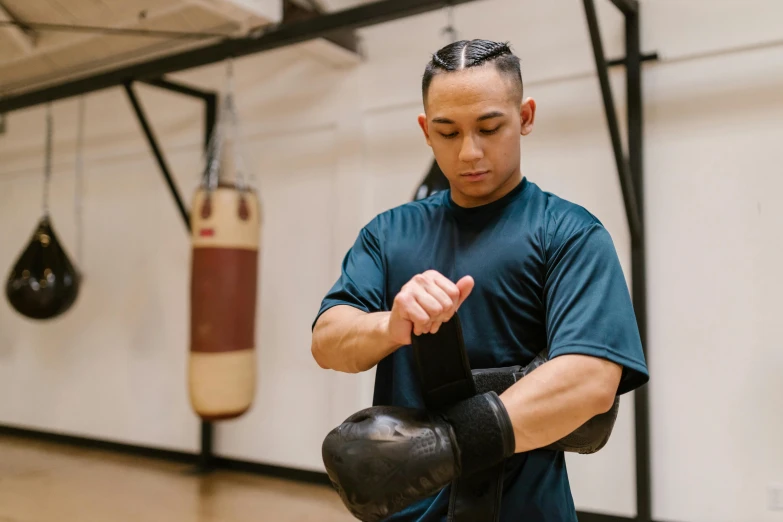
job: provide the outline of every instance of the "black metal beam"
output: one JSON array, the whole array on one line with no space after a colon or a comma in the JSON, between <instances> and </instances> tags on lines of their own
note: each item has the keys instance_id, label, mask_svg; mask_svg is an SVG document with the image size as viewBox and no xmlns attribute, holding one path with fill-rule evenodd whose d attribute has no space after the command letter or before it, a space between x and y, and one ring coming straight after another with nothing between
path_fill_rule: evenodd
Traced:
<instances>
[{"instance_id":1,"label":"black metal beam","mask_svg":"<svg viewBox=\"0 0 783 522\"><path fill-rule=\"evenodd\" d=\"M283 23L292 23L316 18L325 14L315 2L311 2L311 9L307 9L297 4L291 0L283 0ZM352 53L359 54L359 47L358 38L354 30L347 29L338 31L324 37L328 41Z\"/></svg>"},{"instance_id":2,"label":"black metal beam","mask_svg":"<svg viewBox=\"0 0 783 522\"><path fill-rule=\"evenodd\" d=\"M206 100L211 97L215 96L214 92L198 89L187 85L162 78L141 81L143 83L181 94Z\"/></svg>"},{"instance_id":3,"label":"black metal beam","mask_svg":"<svg viewBox=\"0 0 783 522\"><path fill-rule=\"evenodd\" d=\"M189 214L183 202L157 140L150 126L147 118L130 82L126 82L124 87L150 147L157 161L163 175L166 181L187 229L190 230L190 223Z\"/></svg>"},{"instance_id":4,"label":"black metal beam","mask_svg":"<svg viewBox=\"0 0 783 522\"><path fill-rule=\"evenodd\" d=\"M0 113L18 110L43 103L71 97L125 84L130 81L160 78L167 74L220 62L231 57L235 58L272 50L318 38L325 38L349 30L354 30L428 12L450 5L468 3L477 0L381 0L375 2L296 22L274 26L261 31L259 35L245 38L227 39L215 44L132 65L47 87L0 98Z\"/></svg>"},{"instance_id":5,"label":"black metal beam","mask_svg":"<svg viewBox=\"0 0 783 522\"><path fill-rule=\"evenodd\" d=\"M627 219L631 234L632 242L641 238L641 215L630 167L626 159L623 149L616 109L609 79L607 62L604 53L594 0L583 0L588 24L601 91L616 165L620 179Z\"/></svg>"},{"instance_id":6,"label":"black metal beam","mask_svg":"<svg viewBox=\"0 0 783 522\"><path fill-rule=\"evenodd\" d=\"M627 58L625 57L613 59L607 61L607 66L611 68L617 66L626 66L627 62ZM641 62L653 61L657 61L659 58L658 52L652 53L641 54Z\"/></svg>"},{"instance_id":7,"label":"black metal beam","mask_svg":"<svg viewBox=\"0 0 783 522\"><path fill-rule=\"evenodd\" d=\"M638 0L611 0L612 3L626 15L637 13L639 8Z\"/></svg>"},{"instance_id":8,"label":"black metal beam","mask_svg":"<svg viewBox=\"0 0 783 522\"><path fill-rule=\"evenodd\" d=\"M87 34L95 34L125 36L135 36L147 38L190 39L200 40L220 38L230 36L224 33L190 32L160 30L125 28L71 24L62 24L38 22L22 22L18 20L0 21L0 27L17 27L26 32L67 32Z\"/></svg>"},{"instance_id":9,"label":"black metal beam","mask_svg":"<svg viewBox=\"0 0 783 522\"><path fill-rule=\"evenodd\" d=\"M216 466L213 448L214 428L213 423L201 420L200 429L200 450L197 471L201 473L208 473L214 470Z\"/></svg>"},{"instance_id":10,"label":"black metal beam","mask_svg":"<svg viewBox=\"0 0 783 522\"><path fill-rule=\"evenodd\" d=\"M643 120L642 64L640 26L640 14L638 8L635 12L626 14L625 26L626 50L628 145L629 164L640 218L640 227L639 236L632 242L631 287L632 299L645 356L649 361L649 350L647 350L647 307L646 240L644 211ZM637 508L637 521L642 522L650 522L652 518L651 465L648 386L644 386L635 391L635 420Z\"/></svg>"}]
</instances>

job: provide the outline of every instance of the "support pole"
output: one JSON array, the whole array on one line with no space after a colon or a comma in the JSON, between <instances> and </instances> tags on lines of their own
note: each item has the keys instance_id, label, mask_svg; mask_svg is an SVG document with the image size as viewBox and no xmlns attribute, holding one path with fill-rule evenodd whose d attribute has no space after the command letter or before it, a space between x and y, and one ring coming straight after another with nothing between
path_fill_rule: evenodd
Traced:
<instances>
[{"instance_id":1,"label":"support pole","mask_svg":"<svg viewBox=\"0 0 783 522\"><path fill-rule=\"evenodd\" d=\"M583 0L598 74L615 161L620 180L627 218L632 240L638 240L641 236L641 216L630 168L624 154L618 121L608 73L608 67L603 48L594 1L590 0Z\"/></svg>"},{"instance_id":2,"label":"support pole","mask_svg":"<svg viewBox=\"0 0 783 522\"><path fill-rule=\"evenodd\" d=\"M632 299L645 356L649 361L649 352L647 348L647 289L646 266L646 241L644 211L643 136L643 99L641 73L642 69L642 59L640 45L640 15L638 7L633 13L626 13L627 101L629 163L640 219L639 235L632 244ZM637 521L648 522L652 521L651 494L651 472L648 386L644 386L635 391L635 420L637 507Z\"/></svg>"},{"instance_id":3,"label":"support pole","mask_svg":"<svg viewBox=\"0 0 783 522\"><path fill-rule=\"evenodd\" d=\"M202 420L201 424L199 466L200 472L209 472L215 468L215 463L213 450L214 430L213 423ZM217 102L218 98L216 94L210 92L210 95L204 98L205 105L204 120L204 141L203 146L206 154L208 148L210 139L215 127L217 120Z\"/></svg>"},{"instance_id":4,"label":"support pole","mask_svg":"<svg viewBox=\"0 0 783 522\"><path fill-rule=\"evenodd\" d=\"M614 154L623 194L631 239L631 288L632 300L645 357L648 358L647 341L646 243L643 200L643 104L641 75L642 63L645 59L641 52L639 4L634 0L611 0L625 15L626 56L624 60L627 76L626 89L627 97L628 157L625 156L608 73L608 64L604 56L594 0L584 0L585 10ZM635 453L637 522L648 522L652 521L649 410L648 387L644 386L634 392Z\"/></svg>"},{"instance_id":5,"label":"support pole","mask_svg":"<svg viewBox=\"0 0 783 522\"><path fill-rule=\"evenodd\" d=\"M625 15L636 13L638 13L639 4L637 0L611 0L614 5Z\"/></svg>"}]
</instances>

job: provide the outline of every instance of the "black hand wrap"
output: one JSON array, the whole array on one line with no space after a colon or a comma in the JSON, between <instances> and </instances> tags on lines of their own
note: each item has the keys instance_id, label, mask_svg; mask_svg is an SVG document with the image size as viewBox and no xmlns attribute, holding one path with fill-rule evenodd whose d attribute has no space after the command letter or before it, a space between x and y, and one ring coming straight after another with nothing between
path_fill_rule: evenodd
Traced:
<instances>
[{"instance_id":1,"label":"black hand wrap","mask_svg":"<svg viewBox=\"0 0 783 522\"><path fill-rule=\"evenodd\" d=\"M514 454L515 440L512 423L506 409L495 392L491 391L460 402L445 411L444 416L453 427L461 465L461 475L470 475L482 469L490 467Z\"/></svg>"}]
</instances>

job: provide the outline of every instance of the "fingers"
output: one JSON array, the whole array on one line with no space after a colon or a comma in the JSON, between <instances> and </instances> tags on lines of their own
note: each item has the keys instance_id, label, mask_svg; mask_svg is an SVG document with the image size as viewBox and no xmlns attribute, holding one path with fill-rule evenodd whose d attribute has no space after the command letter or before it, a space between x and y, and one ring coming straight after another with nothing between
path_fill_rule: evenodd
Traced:
<instances>
[{"instance_id":1,"label":"fingers","mask_svg":"<svg viewBox=\"0 0 783 522\"><path fill-rule=\"evenodd\" d=\"M417 335L421 335L424 325L430 324L430 315L420 304L412 292L401 291L395 299L394 307L399 309L400 317L405 320L410 321L413 325L413 332Z\"/></svg>"},{"instance_id":2,"label":"fingers","mask_svg":"<svg viewBox=\"0 0 783 522\"><path fill-rule=\"evenodd\" d=\"M436 287L443 292L448 300L448 306L454 308L452 316L460 304L460 290L459 286L448 279L444 276L436 272L433 278L433 282Z\"/></svg>"},{"instance_id":3,"label":"fingers","mask_svg":"<svg viewBox=\"0 0 783 522\"><path fill-rule=\"evenodd\" d=\"M412 290L413 297L421 309L425 311L426 318L421 325L414 322L414 329L418 326L421 330L416 334L426 333L430 333L434 323L441 323L449 313L449 309L453 306L447 295L443 291L436 287L425 284Z\"/></svg>"},{"instance_id":4,"label":"fingers","mask_svg":"<svg viewBox=\"0 0 783 522\"><path fill-rule=\"evenodd\" d=\"M434 280L447 294L452 301L452 306L447 315L443 318L442 322L435 322L429 333L437 333L443 321L448 322L458 310L470 294L474 286L474 281L472 277L466 276L459 280L456 284L439 274Z\"/></svg>"},{"instance_id":5,"label":"fingers","mask_svg":"<svg viewBox=\"0 0 783 522\"><path fill-rule=\"evenodd\" d=\"M459 299L459 291L455 284L437 272L431 271L433 273L427 273L417 276L420 287L422 291L436 300L440 307L440 310L433 308L432 312L434 312L433 318L440 315L444 320L448 320L453 313Z\"/></svg>"},{"instance_id":6,"label":"fingers","mask_svg":"<svg viewBox=\"0 0 783 522\"><path fill-rule=\"evenodd\" d=\"M395 303L402 317L411 322L414 335L420 335L426 333L437 333L441 325L450 320L470 293L474 285L473 279L469 276L464 277L455 284L437 271L431 270L415 276L406 284L395 299Z\"/></svg>"},{"instance_id":7,"label":"fingers","mask_svg":"<svg viewBox=\"0 0 783 522\"><path fill-rule=\"evenodd\" d=\"M459 296L457 306L458 309L467 298L473 290L475 283L471 276L464 276L455 285L459 291Z\"/></svg>"}]
</instances>

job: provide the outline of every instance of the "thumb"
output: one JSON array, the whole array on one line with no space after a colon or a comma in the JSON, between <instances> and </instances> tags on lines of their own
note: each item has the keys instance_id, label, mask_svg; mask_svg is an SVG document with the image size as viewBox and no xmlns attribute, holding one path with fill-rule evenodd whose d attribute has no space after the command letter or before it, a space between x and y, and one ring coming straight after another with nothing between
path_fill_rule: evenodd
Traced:
<instances>
[{"instance_id":1,"label":"thumb","mask_svg":"<svg viewBox=\"0 0 783 522\"><path fill-rule=\"evenodd\" d=\"M475 282L471 276L465 276L459 280L456 285L460 292L459 303L458 301L457 307L459 308L471 293L474 287Z\"/></svg>"}]
</instances>

